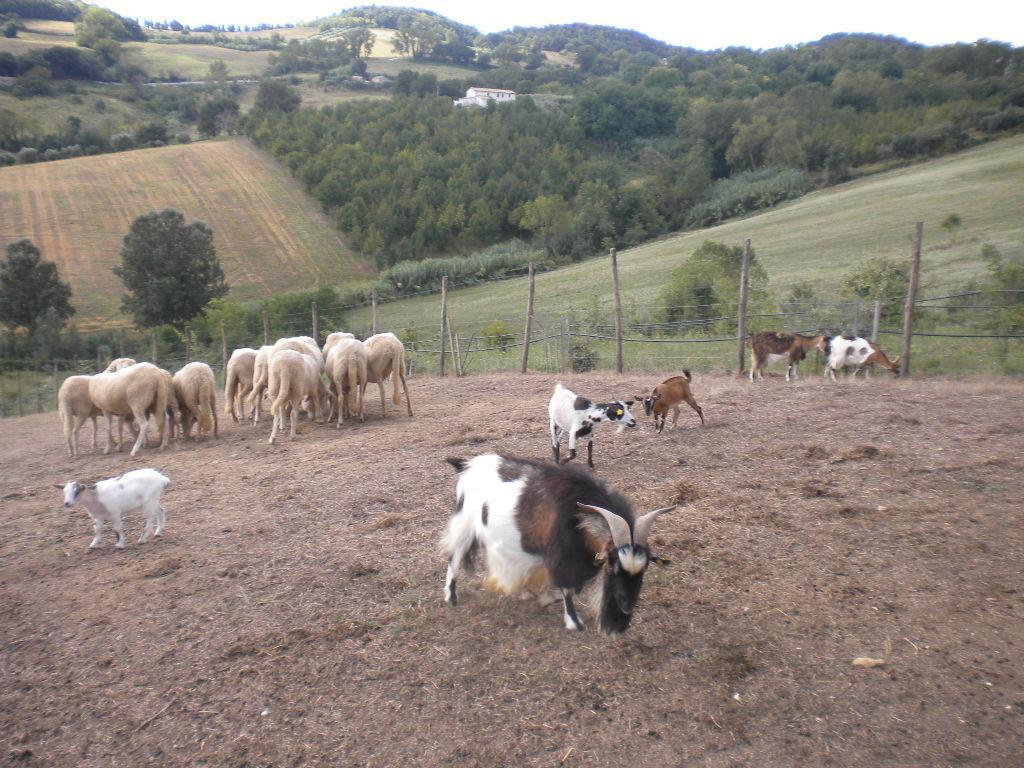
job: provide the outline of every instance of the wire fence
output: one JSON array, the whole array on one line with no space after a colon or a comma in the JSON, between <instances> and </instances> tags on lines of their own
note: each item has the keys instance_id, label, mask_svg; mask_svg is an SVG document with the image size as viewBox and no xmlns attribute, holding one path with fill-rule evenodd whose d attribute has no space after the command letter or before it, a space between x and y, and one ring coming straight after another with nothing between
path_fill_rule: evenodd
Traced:
<instances>
[{"instance_id":1,"label":"wire fence","mask_svg":"<svg viewBox=\"0 0 1024 768\"><path fill-rule=\"evenodd\" d=\"M321 345L329 332L345 329L364 339L374 332L373 321L362 306L311 306L309 310L265 317L263 329L224 326L190 334L113 332L110 343L97 345L90 357L37 360L28 366L23 360L0 360L0 416L19 416L56 409L59 387L68 376L94 374L104 369L112 358L125 357L153 362L173 373L193 359L209 363L221 386L226 362L234 348L258 347L283 336L315 336ZM919 299L914 306L913 358L915 374L1024 375L1024 291L971 291ZM378 309L376 331L392 331L405 343L407 372L410 376L439 374L443 349L446 373L459 374L521 370L525 345L526 309L518 316L462 313L457 301L449 304L449 323L442 334L439 296L436 316L404 304L382 304ZM625 370L651 372L690 370L706 373L732 373L739 367L738 308L718 304L670 305L633 303L624 309L622 327L623 366ZM535 308L529 341L528 368L536 372L579 372L617 367L617 334L613 307L604 304L562 302L555 297ZM748 334L762 330L859 335L876 340L891 358L901 355L902 306L875 306L874 302L820 301L753 306L746 315ZM824 360L816 352L804 365L805 373L823 370Z\"/></svg>"}]
</instances>

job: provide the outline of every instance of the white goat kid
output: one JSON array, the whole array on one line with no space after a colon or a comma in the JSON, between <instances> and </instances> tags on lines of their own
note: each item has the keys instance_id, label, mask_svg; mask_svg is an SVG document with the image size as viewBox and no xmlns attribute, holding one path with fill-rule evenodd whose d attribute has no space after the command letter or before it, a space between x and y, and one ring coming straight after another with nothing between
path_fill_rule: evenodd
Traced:
<instances>
[{"instance_id":1,"label":"white goat kid","mask_svg":"<svg viewBox=\"0 0 1024 768\"><path fill-rule=\"evenodd\" d=\"M80 500L94 523L95 535L88 548L97 548L101 542L104 523L110 523L117 534L116 548L124 549L123 514L141 509L146 515L145 528L139 540L139 544L145 543L151 535L162 536L166 522L166 513L160 503L162 493L171 480L155 469L147 468L128 472L120 476L92 484L81 481L70 481L63 485L54 484L63 491L65 507L72 507Z\"/></svg>"},{"instance_id":2,"label":"white goat kid","mask_svg":"<svg viewBox=\"0 0 1024 768\"><path fill-rule=\"evenodd\" d=\"M626 428L634 428L638 424L628 408L635 402L618 400L606 403L594 403L587 398L577 395L558 382L549 403L549 424L553 457L556 463L564 463L576 458L577 442L580 437L588 437L588 466L593 469L593 431L601 421L617 422L619 426L617 433ZM564 460L560 458L560 442L563 434L567 434L569 453Z\"/></svg>"},{"instance_id":3,"label":"white goat kid","mask_svg":"<svg viewBox=\"0 0 1024 768\"><path fill-rule=\"evenodd\" d=\"M827 362L823 376L837 382L836 372L851 367L855 370L863 366L873 351L868 341L861 337L846 335L848 336L836 336L829 339L826 346Z\"/></svg>"}]
</instances>

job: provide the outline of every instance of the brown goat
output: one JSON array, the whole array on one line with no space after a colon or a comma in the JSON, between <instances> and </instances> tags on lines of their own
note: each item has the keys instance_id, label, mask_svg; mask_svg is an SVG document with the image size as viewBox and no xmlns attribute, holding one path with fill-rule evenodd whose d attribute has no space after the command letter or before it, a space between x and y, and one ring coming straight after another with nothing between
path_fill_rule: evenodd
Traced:
<instances>
[{"instance_id":1,"label":"brown goat","mask_svg":"<svg viewBox=\"0 0 1024 768\"><path fill-rule=\"evenodd\" d=\"M668 410L673 408L673 420L672 429L676 428L680 412L679 404L684 401L697 413L703 426L705 422L702 410L695 400L690 389L690 383L693 377L688 370L683 370L683 376L674 376L655 386L650 396L646 397L639 395L636 399L643 402L645 411L648 416L653 415L656 428L659 433L663 431Z\"/></svg>"},{"instance_id":2,"label":"brown goat","mask_svg":"<svg viewBox=\"0 0 1024 768\"><path fill-rule=\"evenodd\" d=\"M815 349L825 352L828 337L822 335L810 337L801 335L767 331L754 334L750 337L751 351L751 366L750 379L752 383L758 377L763 378L763 367L767 364L787 359L788 365L785 377L786 381L797 378L796 365L805 358L807 353Z\"/></svg>"},{"instance_id":3,"label":"brown goat","mask_svg":"<svg viewBox=\"0 0 1024 768\"><path fill-rule=\"evenodd\" d=\"M901 357L890 360L876 343L868 341L872 351L862 364L854 371L853 376L855 377L857 373L863 370L866 378L871 379L870 370L874 365L878 365L891 371L897 378L900 374L900 364Z\"/></svg>"}]
</instances>

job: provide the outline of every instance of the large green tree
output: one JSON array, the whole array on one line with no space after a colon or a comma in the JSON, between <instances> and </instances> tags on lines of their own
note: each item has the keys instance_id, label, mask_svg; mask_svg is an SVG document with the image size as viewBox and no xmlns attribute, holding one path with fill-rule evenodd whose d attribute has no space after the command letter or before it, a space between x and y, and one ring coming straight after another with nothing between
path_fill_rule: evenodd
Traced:
<instances>
[{"instance_id":1,"label":"large green tree","mask_svg":"<svg viewBox=\"0 0 1024 768\"><path fill-rule=\"evenodd\" d=\"M40 251L28 238L8 244L6 251L7 258L0 266L0 320L12 330L22 327L33 333L49 310L51 319L55 317L63 321L75 313L75 308L70 305L71 289L68 283L60 279L56 265L42 260Z\"/></svg>"},{"instance_id":2,"label":"large green tree","mask_svg":"<svg viewBox=\"0 0 1024 768\"><path fill-rule=\"evenodd\" d=\"M184 216L176 210L167 209L137 217L124 239L121 252L122 264L112 269L122 280L127 291L122 300L122 309L140 328L168 324L180 330L195 317L202 315L211 300L225 295L230 291L214 247L212 230L202 222L185 223Z\"/></svg>"}]
</instances>

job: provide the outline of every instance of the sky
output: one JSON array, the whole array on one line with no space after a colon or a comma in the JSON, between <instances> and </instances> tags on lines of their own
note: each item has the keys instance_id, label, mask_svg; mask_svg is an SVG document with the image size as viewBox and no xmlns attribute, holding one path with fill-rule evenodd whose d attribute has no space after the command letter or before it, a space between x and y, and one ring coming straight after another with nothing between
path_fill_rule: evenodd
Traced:
<instances>
[{"instance_id":1,"label":"sky","mask_svg":"<svg viewBox=\"0 0 1024 768\"><path fill-rule=\"evenodd\" d=\"M632 29L668 43L707 50L736 45L762 49L813 41L836 32L866 32L893 35L928 45L975 41L984 38L1024 46L1024 5L1018 0L977 0L970 2L903 0L843 2L792 0L733 0L729 2L682 2L678 0L634 0L630 2L596 2L592 0L524 0L496 3L485 0L425 0L388 3L376 0L377 5L404 5L432 10L486 33L517 27L580 22ZM222 0L214 4L206 0L97 0L98 4L135 19L177 20L190 25L279 23L307 21L370 2L342 4L328 0L295 0L273 3L248 0Z\"/></svg>"}]
</instances>

